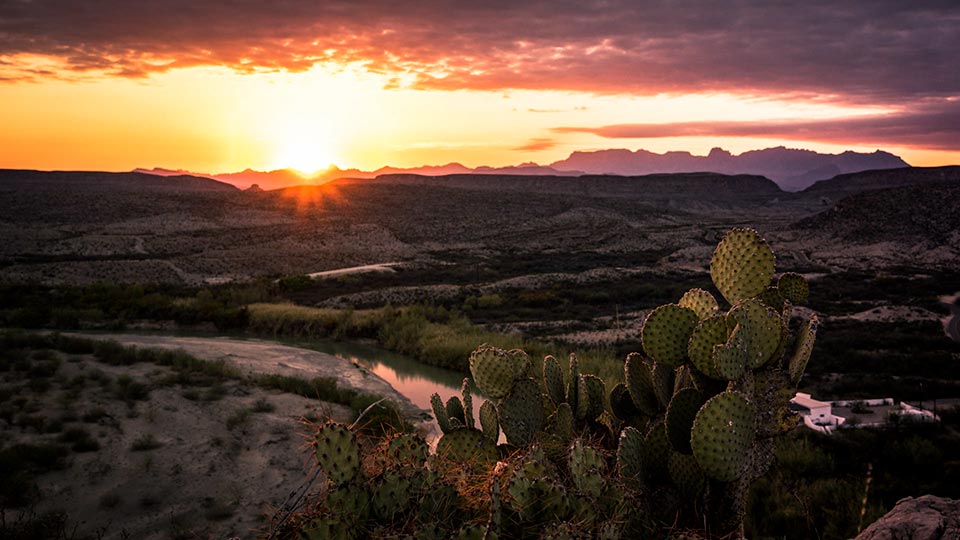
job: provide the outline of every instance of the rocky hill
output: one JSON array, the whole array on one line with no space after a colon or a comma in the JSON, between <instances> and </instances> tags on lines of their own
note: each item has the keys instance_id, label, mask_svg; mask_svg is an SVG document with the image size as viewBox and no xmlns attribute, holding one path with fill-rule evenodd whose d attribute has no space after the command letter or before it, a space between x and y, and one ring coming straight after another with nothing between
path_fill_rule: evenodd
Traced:
<instances>
[{"instance_id":1,"label":"rocky hill","mask_svg":"<svg viewBox=\"0 0 960 540\"><path fill-rule=\"evenodd\" d=\"M655 202L695 200L712 203L724 203L728 205L746 205L775 199L784 195L775 183L763 177L746 175L726 175L710 173L687 173L683 174L658 174L643 176L627 176L593 175L576 177L544 175L535 176L521 175L493 175L459 174L434 177L408 174L382 175L372 180L352 179L342 179L335 182L340 185L361 184L380 184L451 188L480 191L494 191L500 193L528 193L581 196L603 198L621 198L646 200Z\"/></svg>"},{"instance_id":2,"label":"rocky hill","mask_svg":"<svg viewBox=\"0 0 960 540\"><path fill-rule=\"evenodd\" d=\"M945 166L924 168L916 167L882 170L872 170L840 175L816 183L799 194L803 198L816 199L830 202L837 201L849 195L865 191L903 186L947 182L960 182L960 166Z\"/></svg>"},{"instance_id":3,"label":"rocky hill","mask_svg":"<svg viewBox=\"0 0 960 540\"><path fill-rule=\"evenodd\" d=\"M841 200L828 210L797 222L796 227L802 229L816 229L842 239L859 243L867 243L891 240L942 243L960 240L960 215L957 211L960 206L960 182L950 181L897 187L867 191L849 196Z\"/></svg>"},{"instance_id":4,"label":"rocky hill","mask_svg":"<svg viewBox=\"0 0 960 540\"><path fill-rule=\"evenodd\" d=\"M160 176L153 174L134 172L121 172L55 171L51 172L30 170L0 170L0 191L22 190L60 190L92 192L108 191L121 192L236 192L237 188L229 184L208 178L185 175Z\"/></svg>"}]
</instances>

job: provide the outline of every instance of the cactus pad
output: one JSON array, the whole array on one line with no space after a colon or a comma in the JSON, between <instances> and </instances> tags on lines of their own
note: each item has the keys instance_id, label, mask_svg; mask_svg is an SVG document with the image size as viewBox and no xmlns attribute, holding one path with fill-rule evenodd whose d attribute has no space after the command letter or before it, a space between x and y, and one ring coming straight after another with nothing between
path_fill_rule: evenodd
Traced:
<instances>
[{"instance_id":1,"label":"cactus pad","mask_svg":"<svg viewBox=\"0 0 960 540\"><path fill-rule=\"evenodd\" d=\"M638 430L632 427L625 427L621 433L617 453L617 469L621 477L630 484L639 481L643 468L643 463L642 459L644 442L644 437Z\"/></svg>"},{"instance_id":2,"label":"cactus pad","mask_svg":"<svg viewBox=\"0 0 960 540\"><path fill-rule=\"evenodd\" d=\"M749 355L746 334L741 325L737 325L733 330L726 343L714 347L714 363L717 373L722 377L729 380L735 380L742 376L747 366Z\"/></svg>"},{"instance_id":3,"label":"cactus pad","mask_svg":"<svg viewBox=\"0 0 960 540\"><path fill-rule=\"evenodd\" d=\"M678 303L679 306L693 310L697 314L699 319L702 320L717 315L719 308L718 303L712 294L705 290L699 288L695 288L687 291L681 298Z\"/></svg>"},{"instance_id":4,"label":"cactus pad","mask_svg":"<svg viewBox=\"0 0 960 540\"><path fill-rule=\"evenodd\" d=\"M700 372L709 377L716 379L722 378L716 368L714 360L714 346L726 343L730 333L730 329L724 316L714 316L701 321L694 330L688 344L688 355L692 363Z\"/></svg>"},{"instance_id":5,"label":"cactus pad","mask_svg":"<svg viewBox=\"0 0 960 540\"><path fill-rule=\"evenodd\" d=\"M669 403L674 391L675 381L675 368L661 363L654 363L651 373L654 392L658 400L661 409L665 409Z\"/></svg>"},{"instance_id":6,"label":"cactus pad","mask_svg":"<svg viewBox=\"0 0 960 540\"><path fill-rule=\"evenodd\" d=\"M706 485L706 478L701 468L694 457L690 455L678 453L673 453L670 457L668 466L671 479L676 486L683 497L689 500L697 498L703 491Z\"/></svg>"},{"instance_id":7,"label":"cactus pad","mask_svg":"<svg viewBox=\"0 0 960 540\"><path fill-rule=\"evenodd\" d=\"M739 392L729 391L717 395L706 402L697 415L693 427L691 441L693 453L698 463L708 476L721 481L732 481L740 476L749 450L756 436L756 407Z\"/></svg>"},{"instance_id":8,"label":"cactus pad","mask_svg":"<svg viewBox=\"0 0 960 540\"><path fill-rule=\"evenodd\" d=\"M484 400L479 411L479 417L482 430L484 437L489 443L494 445L498 442L499 436L499 422L496 409L493 403L488 400Z\"/></svg>"},{"instance_id":9,"label":"cactus pad","mask_svg":"<svg viewBox=\"0 0 960 540\"><path fill-rule=\"evenodd\" d=\"M375 514L384 520L391 521L399 514L407 510L412 501L411 480L395 472L387 472L383 476L371 499L371 506Z\"/></svg>"},{"instance_id":10,"label":"cactus pad","mask_svg":"<svg viewBox=\"0 0 960 540\"><path fill-rule=\"evenodd\" d=\"M621 420L629 420L639 415L640 411L638 410L630 397L629 392L625 383L619 383L611 390L609 398L611 410L615 416Z\"/></svg>"},{"instance_id":11,"label":"cactus pad","mask_svg":"<svg viewBox=\"0 0 960 540\"><path fill-rule=\"evenodd\" d=\"M805 304L809 295L809 287L807 281L802 275L792 272L788 272L781 275L778 280L778 288L783 297L794 304Z\"/></svg>"},{"instance_id":12,"label":"cactus pad","mask_svg":"<svg viewBox=\"0 0 960 540\"><path fill-rule=\"evenodd\" d=\"M366 490L361 486L353 485L347 485L328 491L325 503L325 507L335 514L360 521L365 520L369 513L370 497Z\"/></svg>"},{"instance_id":13,"label":"cactus pad","mask_svg":"<svg viewBox=\"0 0 960 540\"><path fill-rule=\"evenodd\" d=\"M624 365L625 379L629 394L637 408L645 414L653 416L659 413L659 402L653 387L653 381L650 366L638 353L630 353L627 358Z\"/></svg>"},{"instance_id":14,"label":"cactus pad","mask_svg":"<svg viewBox=\"0 0 960 540\"><path fill-rule=\"evenodd\" d=\"M580 376L580 387L578 392L579 396L578 408L576 412L576 418L583 420L595 420L604 410L604 401L605 389L603 381L594 375L590 374L585 374Z\"/></svg>"},{"instance_id":15,"label":"cactus pad","mask_svg":"<svg viewBox=\"0 0 960 540\"><path fill-rule=\"evenodd\" d=\"M497 409L501 427L509 444L520 446L530 443L538 431L542 429L544 420L542 402L539 386L532 379L527 378L516 381L512 390L499 404Z\"/></svg>"},{"instance_id":16,"label":"cactus pad","mask_svg":"<svg viewBox=\"0 0 960 540\"><path fill-rule=\"evenodd\" d=\"M666 478L668 474L668 463L672 450L668 439L663 421L659 421L650 428L645 437L642 452L642 456L643 470L645 478L652 480Z\"/></svg>"},{"instance_id":17,"label":"cactus pad","mask_svg":"<svg viewBox=\"0 0 960 540\"><path fill-rule=\"evenodd\" d=\"M333 485L340 485L348 482L355 478L360 468L359 448L354 435L346 426L338 423L330 422L320 427L315 435L313 444L318 464Z\"/></svg>"},{"instance_id":18,"label":"cactus pad","mask_svg":"<svg viewBox=\"0 0 960 540\"><path fill-rule=\"evenodd\" d=\"M643 348L647 355L656 362L675 367L683 363L687 357L687 344L692 333L699 320L698 314L691 309L674 304L668 304L657 308L649 313L641 329L641 339Z\"/></svg>"},{"instance_id":19,"label":"cactus pad","mask_svg":"<svg viewBox=\"0 0 960 540\"><path fill-rule=\"evenodd\" d=\"M555 405L565 401L565 388L561 366L555 357L547 355L543 361L543 376L546 392Z\"/></svg>"},{"instance_id":20,"label":"cactus pad","mask_svg":"<svg viewBox=\"0 0 960 540\"><path fill-rule=\"evenodd\" d=\"M481 392L492 398L497 399L505 397L510 391L516 378L520 377L527 368L527 361L517 357L511 352L487 345L480 345L471 355L469 361L470 371L476 384Z\"/></svg>"},{"instance_id":21,"label":"cactus pad","mask_svg":"<svg viewBox=\"0 0 960 540\"><path fill-rule=\"evenodd\" d=\"M691 454L692 450L690 445L691 431L694 421L703 403L702 395L696 389L688 388L676 393L670 403L665 418L665 424L669 441L675 451L685 454Z\"/></svg>"},{"instance_id":22,"label":"cactus pad","mask_svg":"<svg viewBox=\"0 0 960 540\"><path fill-rule=\"evenodd\" d=\"M497 451L496 446L487 441L483 433L475 429L462 428L443 435L438 441L436 451L439 457L458 464L477 464L483 467L490 465L497 461Z\"/></svg>"},{"instance_id":23,"label":"cactus pad","mask_svg":"<svg viewBox=\"0 0 960 540\"><path fill-rule=\"evenodd\" d=\"M446 403L445 408L451 421L455 420L459 422L461 426L465 426L466 424L464 407L459 397L455 396L451 396Z\"/></svg>"},{"instance_id":24,"label":"cactus pad","mask_svg":"<svg viewBox=\"0 0 960 540\"><path fill-rule=\"evenodd\" d=\"M470 386L470 382L468 378L464 378L462 382L461 391L462 397L463 395L462 403L464 411L464 416L465 426L468 428L475 428L475 421L473 407L472 394Z\"/></svg>"},{"instance_id":25,"label":"cactus pad","mask_svg":"<svg viewBox=\"0 0 960 540\"><path fill-rule=\"evenodd\" d=\"M385 468L399 468L407 470L418 470L423 468L426 463L429 448L425 440L420 435L413 433L400 433L388 440L383 454Z\"/></svg>"},{"instance_id":26,"label":"cactus pad","mask_svg":"<svg viewBox=\"0 0 960 540\"><path fill-rule=\"evenodd\" d=\"M806 324L801 328L798 336L795 350L789 362L789 372L791 381L795 386L799 383L806 369L806 366L811 356L819 324L819 320L816 314L813 314Z\"/></svg>"},{"instance_id":27,"label":"cactus pad","mask_svg":"<svg viewBox=\"0 0 960 540\"><path fill-rule=\"evenodd\" d=\"M769 361L780 348L783 337L783 322L779 312L754 297L739 303L731 309L728 318L737 322L741 327L741 331L748 351L747 362L747 368L754 369L760 367Z\"/></svg>"},{"instance_id":28,"label":"cactus pad","mask_svg":"<svg viewBox=\"0 0 960 540\"><path fill-rule=\"evenodd\" d=\"M755 298L757 298L766 305L778 311L782 311L784 307L785 299L776 286L769 286L761 293Z\"/></svg>"},{"instance_id":29,"label":"cactus pad","mask_svg":"<svg viewBox=\"0 0 960 540\"><path fill-rule=\"evenodd\" d=\"M596 449L586 445L580 440L576 440L571 447L569 459L569 464L571 476L578 491L582 494L594 499L599 498L603 491L605 482L603 477L606 467L603 457Z\"/></svg>"},{"instance_id":30,"label":"cactus pad","mask_svg":"<svg viewBox=\"0 0 960 540\"><path fill-rule=\"evenodd\" d=\"M442 433L448 433L453 430L447 410L439 394L435 393L431 397L431 406L437 423L440 428Z\"/></svg>"},{"instance_id":31,"label":"cactus pad","mask_svg":"<svg viewBox=\"0 0 960 540\"><path fill-rule=\"evenodd\" d=\"M568 368L568 373L567 396L566 402L570 405L571 409L575 412L578 406L579 378L580 373L578 361L574 352L569 355Z\"/></svg>"},{"instance_id":32,"label":"cactus pad","mask_svg":"<svg viewBox=\"0 0 960 540\"><path fill-rule=\"evenodd\" d=\"M775 256L765 240L754 229L734 228L725 235L714 252L710 266L711 275L714 283L725 299L732 305L742 300L762 293L770 283L775 271Z\"/></svg>"},{"instance_id":33,"label":"cactus pad","mask_svg":"<svg viewBox=\"0 0 960 540\"><path fill-rule=\"evenodd\" d=\"M573 438L575 426L574 415L568 403L561 403L552 417L552 421L553 433L565 443L569 442Z\"/></svg>"}]
</instances>

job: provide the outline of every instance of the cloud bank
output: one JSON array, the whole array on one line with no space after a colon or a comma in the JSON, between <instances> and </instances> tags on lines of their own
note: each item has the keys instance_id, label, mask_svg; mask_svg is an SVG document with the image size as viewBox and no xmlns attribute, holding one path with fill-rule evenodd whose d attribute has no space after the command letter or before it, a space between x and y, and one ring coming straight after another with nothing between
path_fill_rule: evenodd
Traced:
<instances>
[{"instance_id":1,"label":"cloud bank","mask_svg":"<svg viewBox=\"0 0 960 540\"><path fill-rule=\"evenodd\" d=\"M501 1L480 2L361 0L286 0L282 2L186 0L8 0L0 3L0 61L10 63L24 55L54 57L65 63L68 73L102 72L134 78L187 66L224 66L241 71L276 70L303 71L317 64L354 64L422 89L547 89L636 94L718 92L811 97L866 104L887 104L960 95L960 75L955 54L960 48L960 4L956 0L903 2L899 0L779 2L756 1L702 2L688 0ZM51 77L51 70L23 66L17 77Z\"/></svg>"}]
</instances>

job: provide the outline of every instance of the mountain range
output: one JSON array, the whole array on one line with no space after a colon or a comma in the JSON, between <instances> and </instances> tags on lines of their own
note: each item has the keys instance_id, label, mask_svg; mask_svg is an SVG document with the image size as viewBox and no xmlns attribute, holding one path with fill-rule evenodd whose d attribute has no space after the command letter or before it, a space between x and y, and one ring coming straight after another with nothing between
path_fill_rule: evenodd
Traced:
<instances>
[{"instance_id":1,"label":"mountain range","mask_svg":"<svg viewBox=\"0 0 960 540\"><path fill-rule=\"evenodd\" d=\"M872 153L845 152L838 154L823 154L808 150L786 148L781 146L734 155L720 148L713 148L707 156L697 156L687 152L667 152L662 154L641 150L615 149L573 152L568 158L545 165L528 162L514 166L470 168L458 163L407 168L383 167L373 171L331 168L308 176L291 169L268 171L247 170L225 174L209 174L159 168L134 170L134 172L165 176L190 175L215 179L246 189L255 184L267 190L303 184L320 184L340 178L374 178L381 175L404 174L439 176L454 174L487 174L538 176L622 175L631 176L665 173L711 172L731 175L742 174L762 176L774 180L785 191L800 191L819 181L843 174L871 170L903 168L911 166L898 156L879 150Z\"/></svg>"}]
</instances>

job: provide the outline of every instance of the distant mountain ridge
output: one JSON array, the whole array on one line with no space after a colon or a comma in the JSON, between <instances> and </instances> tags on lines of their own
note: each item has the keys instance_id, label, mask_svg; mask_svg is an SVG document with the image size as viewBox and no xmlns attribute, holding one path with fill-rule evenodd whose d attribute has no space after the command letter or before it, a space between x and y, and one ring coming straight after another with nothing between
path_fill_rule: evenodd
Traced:
<instances>
[{"instance_id":1,"label":"distant mountain ridge","mask_svg":"<svg viewBox=\"0 0 960 540\"><path fill-rule=\"evenodd\" d=\"M255 184L267 190L305 184L320 184L340 178L370 178L390 174L409 174L429 176L442 176L454 174L478 174L544 176L614 175L627 176L641 176L655 174L709 172L730 175L748 175L763 176L774 181L785 191L800 191L819 181L843 174L868 170L895 169L911 166L898 156L879 150L872 153L845 152L838 154L823 154L808 150L780 147L749 151L736 155L720 148L713 148L707 156L696 156L688 152L668 152L659 154L643 150L616 149L573 152L568 158L546 165L529 162L514 166L470 168L455 162L442 165L428 165L410 168L382 167L373 171L332 167L307 176L294 170L256 171L249 169L238 173L209 174L167 169L135 169L136 172L166 176L187 174L224 181L243 189Z\"/></svg>"},{"instance_id":2,"label":"distant mountain ridge","mask_svg":"<svg viewBox=\"0 0 960 540\"><path fill-rule=\"evenodd\" d=\"M823 154L808 150L779 147L750 151L735 155L720 148L713 148L707 156L695 156L688 152L669 152L659 154L643 150L632 151L624 149L603 150L591 152L576 151L566 159L552 163L550 167L558 169L575 169L594 174L640 175L657 173L692 172L707 171L731 175L738 174L748 174L764 176L774 181L785 191L800 191L816 182L842 174L867 170L901 168L910 166L898 156L879 150L869 154L849 151L838 154Z\"/></svg>"}]
</instances>

